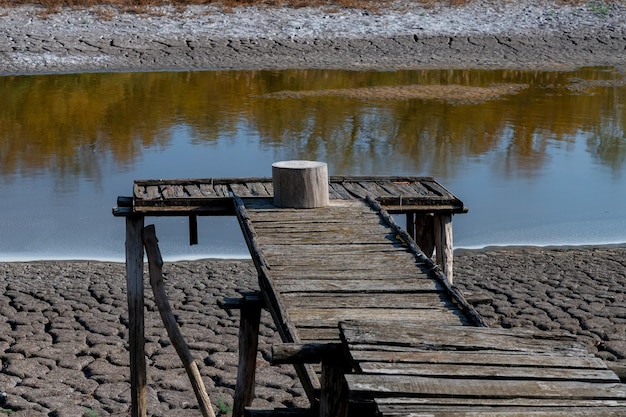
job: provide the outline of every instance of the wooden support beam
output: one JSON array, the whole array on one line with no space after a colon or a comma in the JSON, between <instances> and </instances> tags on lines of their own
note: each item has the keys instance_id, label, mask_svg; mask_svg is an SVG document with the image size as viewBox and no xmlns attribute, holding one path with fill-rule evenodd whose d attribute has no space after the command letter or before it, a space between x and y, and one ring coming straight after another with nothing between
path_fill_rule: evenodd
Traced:
<instances>
[{"instance_id":1,"label":"wooden support beam","mask_svg":"<svg viewBox=\"0 0 626 417\"><path fill-rule=\"evenodd\" d=\"M197 245L198 243L198 232L197 215L190 215L189 218L189 237L190 245Z\"/></svg>"},{"instance_id":2,"label":"wooden support beam","mask_svg":"<svg viewBox=\"0 0 626 417\"><path fill-rule=\"evenodd\" d=\"M271 365L290 364L300 364L305 363L309 364L318 363L325 361L329 362L333 359L341 361L345 359L343 355L342 347L342 343L308 343L304 344L290 343L272 345L272 356Z\"/></svg>"},{"instance_id":3,"label":"wooden support beam","mask_svg":"<svg viewBox=\"0 0 626 417\"><path fill-rule=\"evenodd\" d=\"M144 326L144 296L143 273L143 255L142 230L144 222L143 216L127 216L126 221L126 241L125 245L126 255L127 296L129 319L129 343L130 365L131 401L131 417L145 417L147 412L146 405L146 372Z\"/></svg>"},{"instance_id":4,"label":"wooden support beam","mask_svg":"<svg viewBox=\"0 0 626 417\"><path fill-rule=\"evenodd\" d=\"M174 316L169 303L166 292L162 272L163 262L157 239L154 225L149 225L143 229L143 240L149 263L150 281L153 291L156 304L169 337L177 353L183 364L189 378L200 408L203 417L216 417L196 363L186 343Z\"/></svg>"},{"instance_id":5,"label":"wooden support beam","mask_svg":"<svg viewBox=\"0 0 626 417\"><path fill-rule=\"evenodd\" d=\"M263 303L258 300L248 302L244 302L239 306L240 312L239 345L238 343L239 354L239 358L236 383L233 404L232 417L243 417L245 412L245 408L251 405L255 395L255 385L256 359L258 348L258 337L260 322L261 311Z\"/></svg>"},{"instance_id":6,"label":"wooden support beam","mask_svg":"<svg viewBox=\"0 0 626 417\"><path fill-rule=\"evenodd\" d=\"M414 222L415 234L414 239L416 243L425 255L430 258L433 256L435 247L435 235L434 216L429 213L415 213L415 224Z\"/></svg>"},{"instance_id":7,"label":"wooden support beam","mask_svg":"<svg viewBox=\"0 0 626 417\"><path fill-rule=\"evenodd\" d=\"M415 218L416 214L413 212L409 212L407 213L406 214L406 229L409 235L410 236L415 240L416 233L415 226Z\"/></svg>"},{"instance_id":8,"label":"wooden support beam","mask_svg":"<svg viewBox=\"0 0 626 417\"><path fill-rule=\"evenodd\" d=\"M319 407L319 417L344 417L348 415L349 395L344 377L345 374L351 372L350 358L344 351L344 346L340 343L312 343L302 344L286 343L272 346L272 365L285 364L322 363L320 400Z\"/></svg>"},{"instance_id":9,"label":"wooden support beam","mask_svg":"<svg viewBox=\"0 0 626 417\"><path fill-rule=\"evenodd\" d=\"M453 246L452 223L452 214L439 214L435 216L435 234L436 256L436 261L440 266L444 274L452 285L453 283Z\"/></svg>"}]
</instances>

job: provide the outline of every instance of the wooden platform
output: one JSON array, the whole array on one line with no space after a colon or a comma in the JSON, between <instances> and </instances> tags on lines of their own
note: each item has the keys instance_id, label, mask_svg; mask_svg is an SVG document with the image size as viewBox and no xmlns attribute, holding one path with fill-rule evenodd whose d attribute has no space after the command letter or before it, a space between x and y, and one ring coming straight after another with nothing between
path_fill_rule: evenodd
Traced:
<instances>
[{"instance_id":1,"label":"wooden platform","mask_svg":"<svg viewBox=\"0 0 626 417\"><path fill-rule=\"evenodd\" d=\"M449 326L425 326L418 323L373 321L340 323L343 338L348 347L353 373L345 375L352 402L375 403L374 413L384 416L428 415L434 416L626 416L626 387L602 360L590 354L573 336L520 329L501 329Z\"/></svg>"},{"instance_id":2,"label":"wooden platform","mask_svg":"<svg viewBox=\"0 0 626 417\"><path fill-rule=\"evenodd\" d=\"M484 328L485 322L452 284L452 214L466 212L462 202L430 177L330 177L330 206L313 209L279 209L273 206L271 180L263 178L135 181L132 197L120 197L112 214L126 218L126 254L131 362L131 416L145 416L146 376L143 325L143 245L141 237L145 216L188 216L190 220L190 242L194 242L195 218L200 215L236 215L258 272L261 295L244 297L236 308L241 308L240 355L233 416L244 416L244 407L252 402L259 319L262 304L270 311L283 342L296 347L321 347L323 354L306 359L295 354L289 363L294 363L308 397L322 416L607 416L626 415L626 389L603 363L567 338L548 334ZM396 224L390 213L407 213L407 232ZM436 260L430 258L436 246Z\"/></svg>"},{"instance_id":3,"label":"wooden platform","mask_svg":"<svg viewBox=\"0 0 626 417\"><path fill-rule=\"evenodd\" d=\"M242 228L259 273L259 284L283 341L299 343L324 342L339 342L338 322L344 320L381 318L434 325L469 324L473 321L459 306L467 304L450 292L444 277L438 276L434 263L425 257L420 258L410 251L396 231L392 229L368 203L361 200L333 200L328 207L304 210L275 208L271 199L238 199L237 210ZM308 367L302 371L302 382L311 400L315 401L320 385L318 376Z\"/></svg>"},{"instance_id":4,"label":"wooden platform","mask_svg":"<svg viewBox=\"0 0 626 417\"><path fill-rule=\"evenodd\" d=\"M329 207L305 210L275 208L269 199L236 199L236 211L259 274L261 292L283 340L295 346L343 345L344 349L334 350L318 359L333 364L315 368L305 359L294 359L301 381L312 403L320 402L320 416L580 416L586 415L605 416L626 415L626 388L601 360L592 356L570 336L510 329L487 329L482 319L411 240L373 200L334 200Z\"/></svg>"},{"instance_id":5,"label":"wooden platform","mask_svg":"<svg viewBox=\"0 0 626 417\"><path fill-rule=\"evenodd\" d=\"M242 198L255 197L273 197L272 178L208 178L199 179L138 180L134 182L132 199L121 203L113 213L118 216L134 214L150 215L187 215L191 214L208 215L234 215L231 196L236 195ZM409 211L463 213L468 211L460 200L431 177L386 176L374 177L356 177L330 176L329 198L349 200L366 198L367 194L374 198L390 212L405 212Z\"/></svg>"}]
</instances>

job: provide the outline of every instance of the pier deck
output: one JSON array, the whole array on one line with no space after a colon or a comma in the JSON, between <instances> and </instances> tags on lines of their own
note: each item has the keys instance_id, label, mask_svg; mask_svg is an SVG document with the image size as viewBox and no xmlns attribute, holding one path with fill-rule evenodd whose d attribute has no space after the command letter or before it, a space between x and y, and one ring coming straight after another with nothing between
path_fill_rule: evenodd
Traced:
<instances>
[{"instance_id":1,"label":"pier deck","mask_svg":"<svg viewBox=\"0 0 626 417\"><path fill-rule=\"evenodd\" d=\"M261 298L244 297L236 308L241 308L240 359L233 415L239 417L252 402L260 307L268 308L284 343L296 354L283 356L282 363L294 363L309 399L322 416L370 415L495 416L626 416L626 388L604 364L565 336L486 328L483 320L452 284L451 214L467 211L462 202L431 178L407 177L331 177L329 206L315 209L275 208L270 179L174 180L135 181L133 198L120 198L113 214L126 217L131 369L132 415L145 415L145 365L143 357L143 249L140 236L145 216L189 216L192 236L195 215L236 215L258 272ZM407 213L408 233L396 224L390 213ZM302 355L302 351L319 347L322 353ZM437 260L431 259L431 249L436 248Z\"/></svg>"}]
</instances>

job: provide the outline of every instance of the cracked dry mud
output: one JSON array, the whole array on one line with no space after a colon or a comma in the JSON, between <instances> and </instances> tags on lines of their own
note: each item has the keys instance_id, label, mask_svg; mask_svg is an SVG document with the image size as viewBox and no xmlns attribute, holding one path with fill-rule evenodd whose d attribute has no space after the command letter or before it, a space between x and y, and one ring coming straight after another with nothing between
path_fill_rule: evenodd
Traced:
<instances>
[{"instance_id":1,"label":"cracked dry mud","mask_svg":"<svg viewBox=\"0 0 626 417\"><path fill-rule=\"evenodd\" d=\"M34 6L0 10L0 74L94 71L120 71L321 68L362 69L433 68L534 68L549 69L599 65L622 66L626 60L626 3L618 1L604 3L570 4L525 0L513 3L488 0L472 0L465 6L451 7L443 2L427 8L416 2L393 1L388 8L378 11L326 7L322 8L240 7L227 12L215 6L191 6L181 11L166 7L149 9L141 15L100 7L77 10L62 9L59 13L48 13Z\"/></svg>"},{"instance_id":2,"label":"cracked dry mud","mask_svg":"<svg viewBox=\"0 0 626 417\"><path fill-rule=\"evenodd\" d=\"M116 263L84 262L34 262L30 263L0 263L0 363L0 390L7 394L0 398L0 406L14 411L13 416L79 416L91 409L99 415L126 416L130 402L127 342L127 322L124 265ZM492 326L532 327L547 331L569 331L614 368L619 369L626 356L626 247L600 247L594 248L510 248L458 252L455 258L455 283ZM171 304L216 408L218 400L230 405L236 376L238 315L230 316L217 306L217 300L257 288L255 270L250 261L209 260L203 261L166 263L164 269L167 289ZM148 374L148 412L155 416L189 416L198 414L197 404L183 367L168 339L151 296L151 289L146 286L146 343ZM268 314L263 314L258 362L255 407L307 406L307 402L293 370L288 367L271 367L267 361L271 344L279 341Z\"/></svg>"}]
</instances>

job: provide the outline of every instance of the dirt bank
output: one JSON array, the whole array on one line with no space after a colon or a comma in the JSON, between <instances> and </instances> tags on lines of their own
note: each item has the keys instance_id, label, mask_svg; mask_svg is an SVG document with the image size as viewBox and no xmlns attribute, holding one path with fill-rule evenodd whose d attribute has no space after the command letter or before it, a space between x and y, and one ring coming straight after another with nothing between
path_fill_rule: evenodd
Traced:
<instances>
[{"instance_id":1,"label":"dirt bank","mask_svg":"<svg viewBox=\"0 0 626 417\"><path fill-rule=\"evenodd\" d=\"M388 9L377 12L329 7L295 9L244 7L225 12L214 6L193 6L183 11L167 8L156 8L145 14L124 13L99 7L48 14L35 6L0 10L0 74L94 71L116 71L323 68L359 69L407 68L565 68L594 65L623 66L626 60L626 5L622 2L587 1L575 6L531 0L503 2L473 0L464 6L446 6L424 7L414 3L398 2Z\"/></svg>"}]
</instances>

